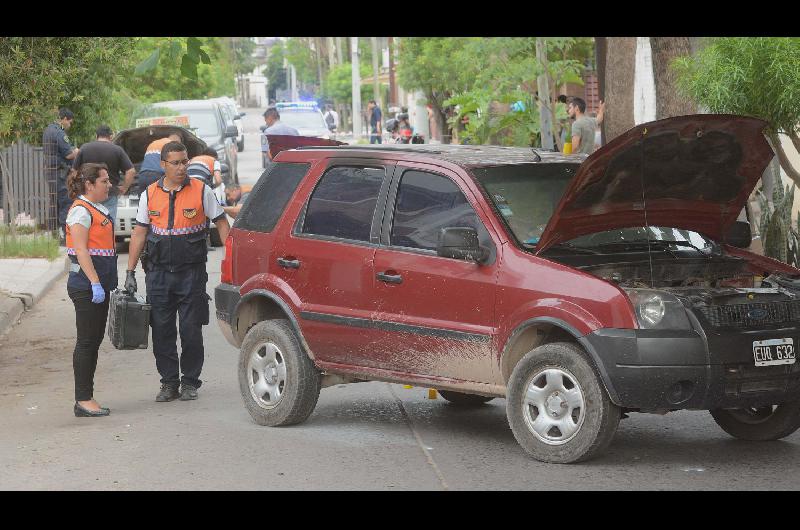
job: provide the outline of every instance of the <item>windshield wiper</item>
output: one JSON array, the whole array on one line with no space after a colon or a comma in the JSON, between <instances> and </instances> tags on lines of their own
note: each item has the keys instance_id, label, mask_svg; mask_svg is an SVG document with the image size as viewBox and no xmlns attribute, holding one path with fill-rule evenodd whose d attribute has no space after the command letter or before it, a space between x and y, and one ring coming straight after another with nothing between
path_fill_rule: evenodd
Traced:
<instances>
[{"instance_id":1,"label":"windshield wiper","mask_svg":"<svg viewBox=\"0 0 800 530\"><path fill-rule=\"evenodd\" d=\"M610 242L597 246L600 248L612 246L646 246L650 247L655 246L659 247L668 251L675 256L675 254L668 248L671 245L690 247L696 250L705 257L711 258L711 256L706 254L704 251L690 242L686 241L673 241L650 239L651 240L640 239L638 240Z\"/></svg>"},{"instance_id":2,"label":"windshield wiper","mask_svg":"<svg viewBox=\"0 0 800 530\"><path fill-rule=\"evenodd\" d=\"M566 250L572 252L584 254L598 254L598 251L583 247L579 247L566 243L558 243L550 246L548 250L553 249L557 249ZM531 245L525 244L526 247L529 246L534 249L535 245Z\"/></svg>"}]
</instances>

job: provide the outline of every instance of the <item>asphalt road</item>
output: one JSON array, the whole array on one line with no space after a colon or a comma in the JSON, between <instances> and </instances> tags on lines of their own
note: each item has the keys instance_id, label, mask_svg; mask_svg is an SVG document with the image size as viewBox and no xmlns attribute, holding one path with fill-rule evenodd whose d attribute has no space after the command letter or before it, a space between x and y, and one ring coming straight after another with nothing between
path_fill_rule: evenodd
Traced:
<instances>
[{"instance_id":1,"label":"asphalt road","mask_svg":"<svg viewBox=\"0 0 800 530\"><path fill-rule=\"evenodd\" d=\"M151 350L117 351L106 340L101 347L94 396L113 413L107 418L75 418L72 413L73 391L71 360L74 343L74 313L63 278L4 340L0 350L0 489L71 490L210 489L307 490L576 490L661 489L762 490L799 489L800 433L770 444L736 441L720 430L706 412L680 412L662 416L633 414L622 422L609 451L591 462L574 465L549 465L530 459L516 443L505 419L505 400L498 399L475 409L459 409L440 399L428 399L428 389L373 382L323 388L315 413L302 425L283 428L260 427L253 422L241 402L236 371L238 351L225 341L214 321L204 329L206 355L200 399L190 402L155 403L159 382ZM257 132L261 113L254 109L246 117L246 151L240 154L240 181L253 184L261 172ZM209 294L219 282L221 248L209 256ZM123 272L127 255L119 256ZM142 272L138 273L140 287L145 286Z\"/></svg>"}]
</instances>

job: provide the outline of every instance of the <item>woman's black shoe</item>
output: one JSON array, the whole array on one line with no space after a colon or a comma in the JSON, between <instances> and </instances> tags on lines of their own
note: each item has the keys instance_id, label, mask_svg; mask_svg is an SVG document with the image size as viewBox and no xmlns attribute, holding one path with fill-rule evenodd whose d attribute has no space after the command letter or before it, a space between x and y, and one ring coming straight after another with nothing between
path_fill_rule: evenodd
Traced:
<instances>
[{"instance_id":1,"label":"woman's black shoe","mask_svg":"<svg viewBox=\"0 0 800 530\"><path fill-rule=\"evenodd\" d=\"M76 417L93 417L108 416L110 413L110 409L102 407L100 411L91 411L83 407L76 402L74 406L74 413Z\"/></svg>"}]
</instances>

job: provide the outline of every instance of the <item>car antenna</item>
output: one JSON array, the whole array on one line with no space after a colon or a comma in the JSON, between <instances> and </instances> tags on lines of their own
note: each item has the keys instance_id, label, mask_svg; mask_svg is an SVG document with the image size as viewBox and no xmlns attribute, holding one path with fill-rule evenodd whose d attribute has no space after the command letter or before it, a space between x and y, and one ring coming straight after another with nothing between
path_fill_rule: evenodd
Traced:
<instances>
[{"instance_id":1,"label":"car antenna","mask_svg":"<svg viewBox=\"0 0 800 530\"><path fill-rule=\"evenodd\" d=\"M531 149L533 153L536 157L536 161L539 162L541 162L541 157L538 153L535 148L531 148Z\"/></svg>"}]
</instances>

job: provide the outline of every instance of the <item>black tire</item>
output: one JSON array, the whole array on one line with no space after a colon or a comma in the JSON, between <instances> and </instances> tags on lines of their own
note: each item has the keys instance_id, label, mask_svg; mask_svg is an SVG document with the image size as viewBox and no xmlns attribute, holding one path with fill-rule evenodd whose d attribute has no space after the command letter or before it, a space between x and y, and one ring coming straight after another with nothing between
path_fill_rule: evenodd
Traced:
<instances>
[{"instance_id":1,"label":"black tire","mask_svg":"<svg viewBox=\"0 0 800 530\"><path fill-rule=\"evenodd\" d=\"M507 395L507 417L514 436L523 449L537 460L554 463L571 463L588 460L598 455L607 448L614 436L621 416L620 408L612 403L599 377L581 349L576 345L569 343L550 343L538 347L526 354L516 365L508 382ZM538 420L539 408L526 402L526 395L531 384L542 390L541 396L547 396L543 420L539 428L548 428L542 435L536 435L533 426ZM550 413L560 415L559 419L565 427L559 428L550 417ZM553 381L560 381L561 386L552 385L547 373L552 374ZM561 432L568 428L576 429L570 434ZM573 407L569 402L582 405ZM543 388L538 385L547 382Z\"/></svg>"},{"instance_id":2,"label":"black tire","mask_svg":"<svg viewBox=\"0 0 800 530\"><path fill-rule=\"evenodd\" d=\"M241 141L237 142L237 150L238 152L242 152L244 149L244 138L242 138Z\"/></svg>"},{"instance_id":3,"label":"black tire","mask_svg":"<svg viewBox=\"0 0 800 530\"><path fill-rule=\"evenodd\" d=\"M209 230L210 242L213 247L220 247L225 243L221 240L219 232L216 226Z\"/></svg>"},{"instance_id":4,"label":"black tire","mask_svg":"<svg viewBox=\"0 0 800 530\"><path fill-rule=\"evenodd\" d=\"M486 396L443 390L438 390L439 394L452 405L464 407L470 407L479 406L488 402L495 398L490 396Z\"/></svg>"},{"instance_id":5,"label":"black tire","mask_svg":"<svg viewBox=\"0 0 800 530\"><path fill-rule=\"evenodd\" d=\"M726 432L735 438L752 441L770 441L784 438L792 434L800 428L800 402L791 402L774 406L756 407L740 409L718 409L709 411L716 423Z\"/></svg>"},{"instance_id":6,"label":"black tire","mask_svg":"<svg viewBox=\"0 0 800 530\"><path fill-rule=\"evenodd\" d=\"M253 420L259 425L272 426L283 426L301 423L306 420L315 408L321 388L321 375L311 360L302 349L294 331L287 320L268 320L256 324L248 332L241 346L238 369L240 390L244 403ZM278 382L275 386L280 395L277 400L273 398L263 399L270 394L264 394L259 401L256 396L260 389L269 388L262 385L256 390L256 380L261 381L251 364L251 357L257 355L261 358L269 358L268 350L272 344L276 347L275 360L279 357L284 368L283 386ZM250 381L254 383L252 392ZM276 401L271 404L266 402L271 400Z\"/></svg>"},{"instance_id":7,"label":"black tire","mask_svg":"<svg viewBox=\"0 0 800 530\"><path fill-rule=\"evenodd\" d=\"M266 153L262 152L262 168L265 169L268 167L269 159Z\"/></svg>"}]
</instances>

